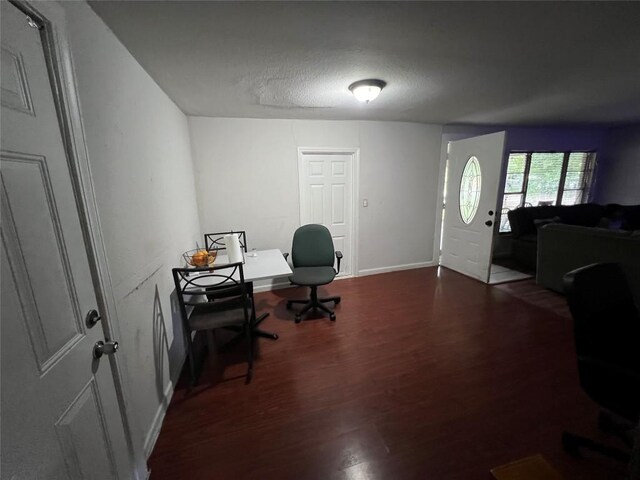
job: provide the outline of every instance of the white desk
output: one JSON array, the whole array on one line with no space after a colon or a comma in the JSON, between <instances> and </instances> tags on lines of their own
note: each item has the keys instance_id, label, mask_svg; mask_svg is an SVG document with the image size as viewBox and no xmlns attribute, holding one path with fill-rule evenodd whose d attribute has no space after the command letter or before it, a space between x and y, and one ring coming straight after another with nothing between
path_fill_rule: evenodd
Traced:
<instances>
[{"instance_id":1,"label":"white desk","mask_svg":"<svg viewBox=\"0 0 640 480\"><path fill-rule=\"evenodd\" d=\"M280 250L276 249L246 252L245 255L245 262L243 266L243 271L245 282L252 282L292 275L292 271ZM254 335L275 340L278 339L278 335L274 333L264 331L256 327L270 314L264 312L254 320ZM215 267L228 263L228 258L226 254L222 254L217 256L213 265ZM251 292L252 297L254 292Z\"/></svg>"},{"instance_id":2,"label":"white desk","mask_svg":"<svg viewBox=\"0 0 640 480\"><path fill-rule=\"evenodd\" d=\"M245 253L245 262L243 266L245 281L250 282L275 278L292 275L292 271L280 250L276 249L264 250ZM217 255L214 263L214 267L228 263L227 254ZM257 256L251 256L253 252Z\"/></svg>"}]
</instances>

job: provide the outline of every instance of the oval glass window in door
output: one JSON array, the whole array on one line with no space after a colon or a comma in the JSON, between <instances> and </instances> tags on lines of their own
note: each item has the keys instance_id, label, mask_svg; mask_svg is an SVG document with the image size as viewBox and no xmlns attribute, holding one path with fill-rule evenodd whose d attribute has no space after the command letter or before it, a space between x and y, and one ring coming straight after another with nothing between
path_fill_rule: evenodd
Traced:
<instances>
[{"instance_id":1,"label":"oval glass window in door","mask_svg":"<svg viewBox=\"0 0 640 480\"><path fill-rule=\"evenodd\" d=\"M468 160L463 171L460 185L459 200L459 206L461 218L465 224L469 224L473 219L477 211L480 199L481 187L481 174L480 165L476 157L472 155Z\"/></svg>"}]
</instances>

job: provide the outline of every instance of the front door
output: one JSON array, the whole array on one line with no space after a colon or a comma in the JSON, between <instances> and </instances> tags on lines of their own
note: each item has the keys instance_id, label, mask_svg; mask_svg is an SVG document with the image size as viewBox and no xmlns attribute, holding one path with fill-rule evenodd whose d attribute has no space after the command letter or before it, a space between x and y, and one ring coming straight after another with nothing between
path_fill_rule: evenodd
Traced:
<instances>
[{"instance_id":1,"label":"front door","mask_svg":"<svg viewBox=\"0 0 640 480\"><path fill-rule=\"evenodd\" d=\"M331 233L335 249L341 251L344 256L339 274L346 275L351 275L353 271L353 185L352 181L355 153L343 152L328 152L320 151L301 151L299 155L300 220L301 225L313 223L325 225Z\"/></svg>"},{"instance_id":2,"label":"front door","mask_svg":"<svg viewBox=\"0 0 640 480\"><path fill-rule=\"evenodd\" d=\"M443 238L440 265L488 283L491 265L494 224L497 218L496 211L498 200L498 191L506 133L497 133L450 142L448 160L445 207L443 221Z\"/></svg>"},{"instance_id":3,"label":"front door","mask_svg":"<svg viewBox=\"0 0 640 480\"><path fill-rule=\"evenodd\" d=\"M1 168L0 173L1 217L1 360L2 390L1 477L8 479L129 479L132 474L123 425L115 392L113 374L108 357L94 358L93 349L96 342L105 340L100 322L91 329L85 322L86 313L96 308L97 301L68 164L38 25L10 3L3 1L1 5Z\"/></svg>"}]
</instances>

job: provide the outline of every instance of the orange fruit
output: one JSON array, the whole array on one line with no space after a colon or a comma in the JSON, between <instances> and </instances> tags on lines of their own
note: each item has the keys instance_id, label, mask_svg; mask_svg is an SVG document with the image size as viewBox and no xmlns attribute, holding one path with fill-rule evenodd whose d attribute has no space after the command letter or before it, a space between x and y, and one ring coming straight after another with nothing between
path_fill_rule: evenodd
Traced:
<instances>
[{"instance_id":1,"label":"orange fruit","mask_svg":"<svg viewBox=\"0 0 640 480\"><path fill-rule=\"evenodd\" d=\"M204 266L208 264L208 252L205 250L200 250L193 254L191 259L194 266Z\"/></svg>"}]
</instances>

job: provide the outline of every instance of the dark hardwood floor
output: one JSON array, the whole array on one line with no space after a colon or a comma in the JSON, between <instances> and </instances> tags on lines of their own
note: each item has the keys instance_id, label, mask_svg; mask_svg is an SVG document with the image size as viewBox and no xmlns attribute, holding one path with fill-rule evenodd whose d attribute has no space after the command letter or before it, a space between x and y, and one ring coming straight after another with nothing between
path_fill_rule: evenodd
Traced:
<instances>
[{"instance_id":1,"label":"dark hardwood floor","mask_svg":"<svg viewBox=\"0 0 640 480\"><path fill-rule=\"evenodd\" d=\"M258 310L272 312L262 326L280 333L279 341L258 340L259 357L255 365L252 383L246 385L242 376L246 370L244 345L239 344L233 351L219 354L205 369L196 388L187 390L185 381L178 385L149 463L152 480L173 479L391 479L490 479L489 468L540 452L566 479L623 479L626 467L591 453L577 460L561 452L560 437L563 428L603 440L596 427L597 408L579 388L573 344L571 320L530 304L502 291L445 269L425 268L333 282L323 293L342 295L335 324L324 316L294 324L293 313L285 309L286 298L303 297L307 291L297 288L257 294Z\"/></svg>"}]
</instances>

